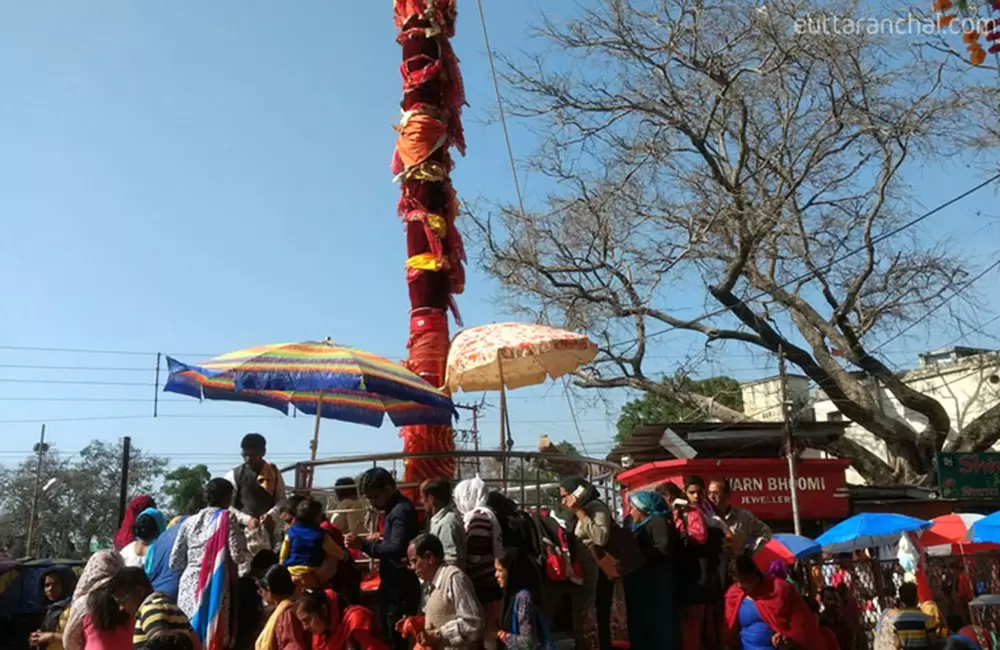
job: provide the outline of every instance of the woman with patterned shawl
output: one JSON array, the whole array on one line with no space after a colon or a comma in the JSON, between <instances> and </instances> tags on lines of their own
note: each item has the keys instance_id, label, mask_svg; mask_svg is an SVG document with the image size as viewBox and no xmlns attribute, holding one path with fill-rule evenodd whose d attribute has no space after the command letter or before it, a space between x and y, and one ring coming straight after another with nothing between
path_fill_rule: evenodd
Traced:
<instances>
[{"instance_id":1,"label":"woman with patterned shawl","mask_svg":"<svg viewBox=\"0 0 1000 650\"><path fill-rule=\"evenodd\" d=\"M170 559L170 568L181 573L178 596L178 606L190 618L193 629L204 645L204 650L226 650L235 637L234 596L238 565L248 560L246 540L234 514L230 512L234 489L231 483L220 478L210 480L205 489L206 508L185 520L180 526Z\"/></svg>"},{"instance_id":2,"label":"woman with patterned shawl","mask_svg":"<svg viewBox=\"0 0 1000 650\"><path fill-rule=\"evenodd\" d=\"M75 589L63 637L63 645L65 650L81 650L84 646L83 622L88 610L88 598L91 593L108 585L113 577L124 567L124 561L117 552L109 550L102 550L91 556L80 576Z\"/></svg>"}]
</instances>

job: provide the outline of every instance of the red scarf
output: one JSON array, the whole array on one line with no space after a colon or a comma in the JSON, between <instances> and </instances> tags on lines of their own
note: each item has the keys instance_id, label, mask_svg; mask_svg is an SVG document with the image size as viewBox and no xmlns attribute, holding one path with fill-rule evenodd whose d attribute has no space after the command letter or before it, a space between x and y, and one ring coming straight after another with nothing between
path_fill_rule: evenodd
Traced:
<instances>
[{"instance_id":1,"label":"red scarf","mask_svg":"<svg viewBox=\"0 0 1000 650\"><path fill-rule=\"evenodd\" d=\"M818 621L806 603L791 584L786 581L766 578L749 594L745 593L735 582L725 594L725 631L727 639L735 639L739 633L738 615L741 603L749 595L754 601L761 619L776 633L780 634L802 647L808 647L814 650L828 650L825 638L820 629Z\"/></svg>"},{"instance_id":2,"label":"red scarf","mask_svg":"<svg viewBox=\"0 0 1000 650\"><path fill-rule=\"evenodd\" d=\"M136 539L135 538L132 530L136 519L141 512L148 508L154 507L154 501L149 495L138 495L129 502L122 521L118 530L115 534L113 539L115 551L119 551Z\"/></svg>"},{"instance_id":3,"label":"red scarf","mask_svg":"<svg viewBox=\"0 0 1000 650\"><path fill-rule=\"evenodd\" d=\"M388 650L388 646L376 637L377 624L371 611L361 606L347 606L341 614L337 595L331 590L325 590L329 615L328 631L324 634L313 634L313 650L340 650L357 645L363 650Z\"/></svg>"}]
</instances>

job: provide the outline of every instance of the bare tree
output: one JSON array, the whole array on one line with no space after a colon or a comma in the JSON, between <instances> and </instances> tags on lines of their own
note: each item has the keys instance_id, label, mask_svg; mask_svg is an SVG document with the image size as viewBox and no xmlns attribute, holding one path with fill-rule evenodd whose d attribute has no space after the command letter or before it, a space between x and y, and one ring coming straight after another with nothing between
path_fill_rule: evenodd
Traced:
<instances>
[{"instance_id":1,"label":"bare tree","mask_svg":"<svg viewBox=\"0 0 1000 650\"><path fill-rule=\"evenodd\" d=\"M733 341L774 354L782 353L830 397L842 413L886 442L891 464L848 438L830 451L854 459L856 468L871 481L919 481L932 473L934 454L947 444L984 450L1000 437L1000 407L990 410L949 441L950 417L938 401L907 386L878 354L878 341L900 333L942 302L960 303L975 272L970 260L942 242L922 240L907 222L915 216L902 175L907 162L940 159L961 150L956 134L965 111L981 111L985 97L950 85L962 82L945 73L950 61L929 61L898 35L810 33L800 19L821 6L780 0L761 5L690 0L595 0L564 24L544 19L537 31L552 51L503 61L513 112L536 126L543 143L529 164L554 188L537 212L506 205L472 215L469 237L477 243L484 269L500 280L510 299L539 318L585 329L601 342L601 357L577 382L592 388L627 387L675 398L726 422L748 416L646 371L650 336L665 329L704 335L706 343ZM882 412L864 379L875 378L907 408L926 417L927 426L920 431ZM675 296L692 286L704 289L705 298L696 317Z\"/></svg>"}]
</instances>

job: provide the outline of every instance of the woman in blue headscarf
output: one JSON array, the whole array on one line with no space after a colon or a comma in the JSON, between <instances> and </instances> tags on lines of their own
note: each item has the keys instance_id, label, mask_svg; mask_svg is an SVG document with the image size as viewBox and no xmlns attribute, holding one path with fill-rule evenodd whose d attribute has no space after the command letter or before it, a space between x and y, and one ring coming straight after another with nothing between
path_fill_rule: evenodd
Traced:
<instances>
[{"instance_id":1,"label":"woman in blue headscarf","mask_svg":"<svg viewBox=\"0 0 1000 650\"><path fill-rule=\"evenodd\" d=\"M180 528L180 524L187 517L181 516L166 524L159 535L151 542L147 552L144 564L144 569L152 585L154 592L165 595L172 603L177 604L180 573L170 568L170 557ZM163 523L161 514L160 523Z\"/></svg>"},{"instance_id":2,"label":"woman in blue headscarf","mask_svg":"<svg viewBox=\"0 0 1000 650\"><path fill-rule=\"evenodd\" d=\"M122 547L119 551L126 567L142 568L145 564L149 550L154 541L163 531L166 527L165 518L159 510L149 507L139 512L134 521L131 530L134 540Z\"/></svg>"},{"instance_id":3,"label":"woman in blue headscarf","mask_svg":"<svg viewBox=\"0 0 1000 650\"><path fill-rule=\"evenodd\" d=\"M658 492L634 492L628 496L628 513L632 523L632 529L645 560L645 566L624 579L628 609L628 624L631 650L650 650L680 647L680 622L678 615L676 572L680 541L669 506Z\"/></svg>"}]
</instances>

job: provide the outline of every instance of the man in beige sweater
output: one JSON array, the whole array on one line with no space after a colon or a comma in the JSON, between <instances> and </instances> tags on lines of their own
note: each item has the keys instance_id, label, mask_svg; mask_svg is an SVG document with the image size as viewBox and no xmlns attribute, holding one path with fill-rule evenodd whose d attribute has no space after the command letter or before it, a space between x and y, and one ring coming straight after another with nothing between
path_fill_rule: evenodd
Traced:
<instances>
[{"instance_id":1,"label":"man in beige sweater","mask_svg":"<svg viewBox=\"0 0 1000 650\"><path fill-rule=\"evenodd\" d=\"M445 563L442 543L436 536L427 533L417 536L409 545L407 553L409 565L421 582L424 589L424 600L422 609L425 619L425 631L419 640L421 644L441 650L471 650L477 647L483 633L484 623L482 610L476 598L472 582L464 572L456 567Z\"/></svg>"}]
</instances>

